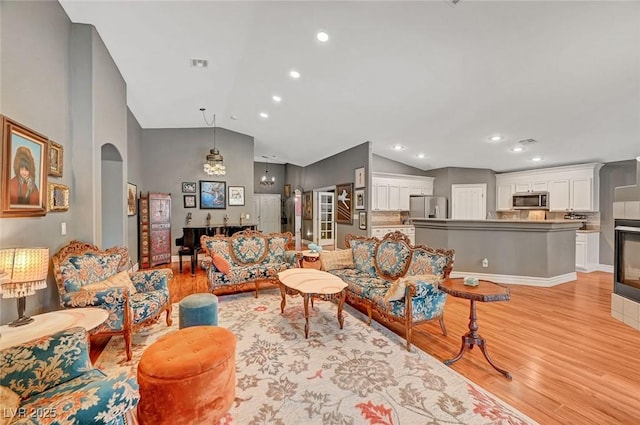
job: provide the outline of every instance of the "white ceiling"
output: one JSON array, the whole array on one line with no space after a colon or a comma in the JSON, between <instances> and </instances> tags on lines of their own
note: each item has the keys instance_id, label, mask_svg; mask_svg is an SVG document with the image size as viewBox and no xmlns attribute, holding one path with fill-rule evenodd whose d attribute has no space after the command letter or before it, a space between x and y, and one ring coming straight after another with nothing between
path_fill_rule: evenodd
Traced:
<instances>
[{"instance_id":1,"label":"white ceiling","mask_svg":"<svg viewBox=\"0 0 640 425\"><path fill-rule=\"evenodd\" d=\"M255 136L255 158L267 155L277 161L304 166L369 140L375 153L425 170L449 166L484 168L505 171L583 162L632 159L640 154L640 2L487 2L463 0L455 6L445 0L414 2L281 2L155 1L137 2L59 1L73 22L93 24L105 43L126 82L129 107L143 128L171 128L206 127L199 108L206 107L210 119L215 111L217 126ZM539 141L519 155L509 150L517 141L528 138ZM208 59L208 69L190 68L190 58ZM314 36L321 29L330 35L329 43L320 44ZM295 67L303 75L297 82L287 75ZM487 140L494 133L506 138L497 144ZM397 142L407 147L403 152L394 152L390 147ZM271 99L273 93L284 99L278 106ZM258 117L260 110L270 113L268 120ZM542 162L532 163L530 157L541 155ZM423 151L425 159L415 157Z\"/></svg>"}]
</instances>

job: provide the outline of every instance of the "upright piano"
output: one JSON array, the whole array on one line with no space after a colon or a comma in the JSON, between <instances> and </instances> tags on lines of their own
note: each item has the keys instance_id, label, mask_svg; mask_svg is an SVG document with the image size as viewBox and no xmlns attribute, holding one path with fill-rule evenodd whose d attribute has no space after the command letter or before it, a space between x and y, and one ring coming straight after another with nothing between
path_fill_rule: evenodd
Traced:
<instances>
[{"instance_id":1,"label":"upright piano","mask_svg":"<svg viewBox=\"0 0 640 425\"><path fill-rule=\"evenodd\" d=\"M192 275L195 275L195 268L198 254L200 250L200 239L202 235L212 236L217 234L228 235L247 229L256 229L256 224L246 224L244 225L213 226L193 227L183 227L183 235L175 240L176 246L178 247L179 261L180 262L179 269L182 273L182 257L186 255L191 256L191 269Z\"/></svg>"}]
</instances>

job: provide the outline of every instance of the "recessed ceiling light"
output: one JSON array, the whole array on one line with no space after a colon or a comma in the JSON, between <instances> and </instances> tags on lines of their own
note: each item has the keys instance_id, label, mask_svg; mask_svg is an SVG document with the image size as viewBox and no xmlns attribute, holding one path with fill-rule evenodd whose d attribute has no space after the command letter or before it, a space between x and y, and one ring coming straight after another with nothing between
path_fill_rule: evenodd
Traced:
<instances>
[{"instance_id":1,"label":"recessed ceiling light","mask_svg":"<svg viewBox=\"0 0 640 425\"><path fill-rule=\"evenodd\" d=\"M520 146L516 146L512 148L511 151L516 152L521 152L525 149L524 148Z\"/></svg>"},{"instance_id":2,"label":"recessed ceiling light","mask_svg":"<svg viewBox=\"0 0 640 425\"><path fill-rule=\"evenodd\" d=\"M232 115L231 114L230 119L234 120L238 120L238 116L234 115Z\"/></svg>"},{"instance_id":3,"label":"recessed ceiling light","mask_svg":"<svg viewBox=\"0 0 640 425\"><path fill-rule=\"evenodd\" d=\"M419 153L418 155L417 153L417 158L423 159L424 157L425 159L425 154L423 153Z\"/></svg>"},{"instance_id":4,"label":"recessed ceiling light","mask_svg":"<svg viewBox=\"0 0 640 425\"><path fill-rule=\"evenodd\" d=\"M542 160L542 158L540 157L534 157L530 159L532 160L531 161L537 162Z\"/></svg>"},{"instance_id":5,"label":"recessed ceiling light","mask_svg":"<svg viewBox=\"0 0 640 425\"><path fill-rule=\"evenodd\" d=\"M503 138L502 136L498 135L494 135L489 138L490 141L497 142L502 140Z\"/></svg>"},{"instance_id":6,"label":"recessed ceiling light","mask_svg":"<svg viewBox=\"0 0 640 425\"><path fill-rule=\"evenodd\" d=\"M329 35L325 32L318 32L316 36L319 41L322 42L327 42L329 38Z\"/></svg>"},{"instance_id":7,"label":"recessed ceiling light","mask_svg":"<svg viewBox=\"0 0 640 425\"><path fill-rule=\"evenodd\" d=\"M265 112L260 112L259 115L261 118L265 118L265 119L269 117L269 114Z\"/></svg>"},{"instance_id":8,"label":"recessed ceiling light","mask_svg":"<svg viewBox=\"0 0 640 425\"><path fill-rule=\"evenodd\" d=\"M281 97L277 95L273 95L272 98L274 102L279 103L283 100L282 99Z\"/></svg>"},{"instance_id":9,"label":"recessed ceiling light","mask_svg":"<svg viewBox=\"0 0 640 425\"><path fill-rule=\"evenodd\" d=\"M405 149L405 147L399 144L397 144L392 146L392 149L396 151L401 151Z\"/></svg>"},{"instance_id":10,"label":"recessed ceiling light","mask_svg":"<svg viewBox=\"0 0 640 425\"><path fill-rule=\"evenodd\" d=\"M292 70L289 72L289 76L295 79L296 79L300 78L301 74L297 71L296 70Z\"/></svg>"}]
</instances>

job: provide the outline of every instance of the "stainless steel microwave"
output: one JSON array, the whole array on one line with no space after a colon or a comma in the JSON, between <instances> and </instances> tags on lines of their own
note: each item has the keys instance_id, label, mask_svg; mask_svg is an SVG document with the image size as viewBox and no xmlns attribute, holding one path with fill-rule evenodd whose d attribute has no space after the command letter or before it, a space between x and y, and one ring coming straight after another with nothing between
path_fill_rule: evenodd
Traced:
<instances>
[{"instance_id":1,"label":"stainless steel microwave","mask_svg":"<svg viewBox=\"0 0 640 425\"><path fill-rule=\"evenodd\" d=\"M548 192L521 192L519 193L514 193L512 196L512 208L517 210L522 209L538 209L545 210L549 209L549 203L548 205L549 196Z\"/></svg>"}]
</instances>

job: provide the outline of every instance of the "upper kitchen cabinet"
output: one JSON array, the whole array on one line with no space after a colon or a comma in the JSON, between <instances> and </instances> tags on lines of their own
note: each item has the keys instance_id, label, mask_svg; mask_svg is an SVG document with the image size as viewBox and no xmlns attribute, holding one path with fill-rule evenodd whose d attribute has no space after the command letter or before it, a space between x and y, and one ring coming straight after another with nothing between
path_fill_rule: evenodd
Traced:
<instances>
[{"instance_id":1,"label":"upper kitchen cabinet","mask_svg":"<svg viewBox=\"0 0 640 425\"><path fill-rule=\"evenodd\" d=\"M599 171L603 164L595 163L567 166L500 174L496 174L497 211L511 210L511 195L515 192L524 192L528 191L549 193L549 211L599 211Z\"/></svg>"},{"instance_id":2,"label":"upper kitchen cabinet","mask_svg":"<svg viewBox=\"0 0 640 425\"><path fill-rule=\"evenodd\" d=\"M372 178L372 210L377 211L408 211L410 208L410 195L433 195L433 177L427 177L382 173L373 173Z\"/></svg>"}]
</instances>

